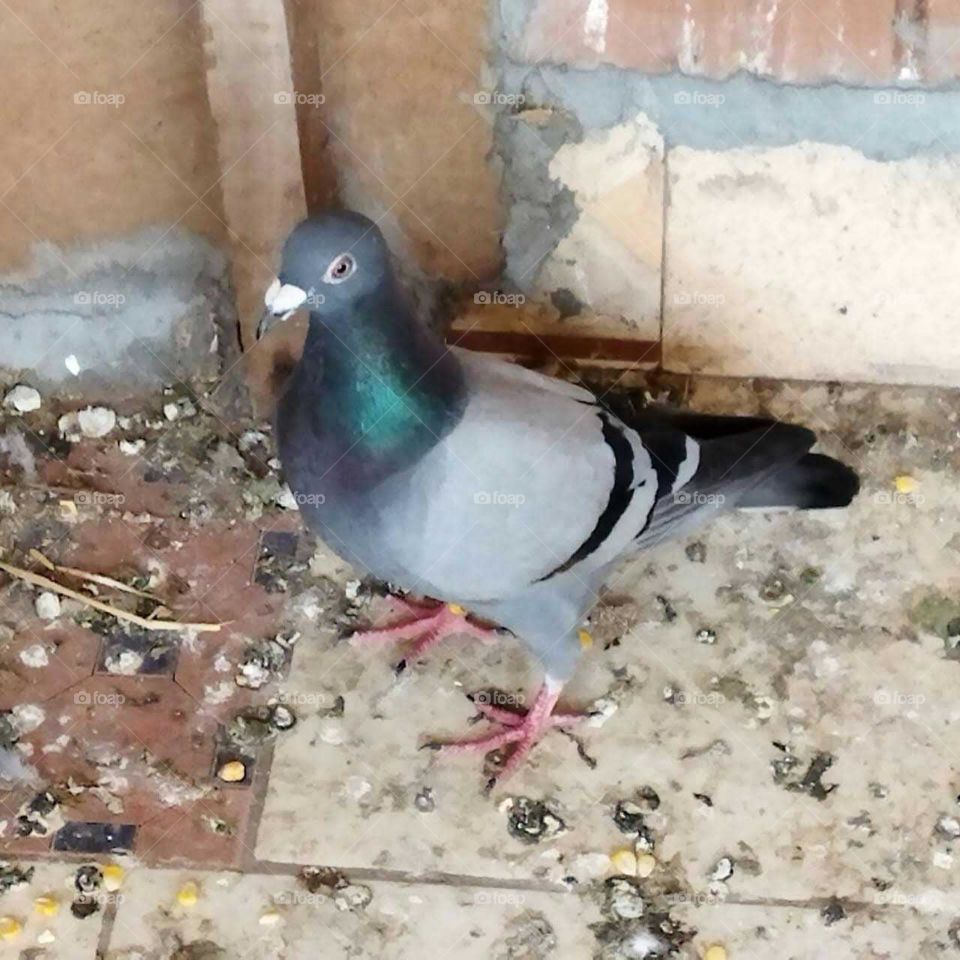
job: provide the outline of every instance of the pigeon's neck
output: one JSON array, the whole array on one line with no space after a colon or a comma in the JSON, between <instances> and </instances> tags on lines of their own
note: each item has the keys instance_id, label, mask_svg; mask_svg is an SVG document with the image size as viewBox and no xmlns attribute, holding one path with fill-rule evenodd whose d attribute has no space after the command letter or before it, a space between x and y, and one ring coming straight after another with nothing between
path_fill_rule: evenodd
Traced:
<instances>
[{"instance_id":1,"label":"pigeon's neck","mask_svg":"<svg viewBox=\"0 0 960 960\"><path fill-rule=\"evenodd\" d=\"M303 354L297 370L299 404L314 420L314 427L342 458L343 472L376 481L415 462L448 432L461 415L465 392L461 365L439 337L419 324L394 291L384 291L360 301L350 315L328 319L312 314Z\"/></svg>"}]
</instances>

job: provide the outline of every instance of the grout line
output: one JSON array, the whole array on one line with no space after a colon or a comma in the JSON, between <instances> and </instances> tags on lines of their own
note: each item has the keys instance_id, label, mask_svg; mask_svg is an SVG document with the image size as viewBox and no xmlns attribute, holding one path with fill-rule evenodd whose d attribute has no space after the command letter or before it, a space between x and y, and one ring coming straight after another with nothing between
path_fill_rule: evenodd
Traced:
<instances>
[{"instance_id":1,"label":"grout line","mask_svg":"<svg viewBox=\"0 0 960 960\"><path fill-rule=\"evenodd\" d=\"M669 152L668 144L664 140L662 167L662 207L661 240L660 289L660 300L659 333L660 351L658 366L660 370L664 369L664 350L666 299L667 257L668 252L667 237L668 213L670 205L670 189L668 160Z\"/></svg>"}]
</instances>

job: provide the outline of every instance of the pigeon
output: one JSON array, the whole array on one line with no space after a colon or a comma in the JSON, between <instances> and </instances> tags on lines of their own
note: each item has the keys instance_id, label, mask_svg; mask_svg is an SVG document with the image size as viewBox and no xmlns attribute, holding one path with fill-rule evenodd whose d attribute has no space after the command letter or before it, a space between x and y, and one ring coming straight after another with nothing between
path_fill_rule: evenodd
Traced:
<instances>
[{"instance_id":1,"label":"pigeon","mask_svg":"<svg viewBox=\"0 0 960 960\"><path fill-rule=\"evenodd\" d=\"M653 405L625 418L587 389L493 357L449 346L412 307L393 272L389 248L375 223L354 211L328 211L301 221L284 243L280 273L268 289L257 338L304 307L310 312L305 346L277 404L275 428L280 461L306 525L349 564L430 603L407 603L402 623L367 633L372 640L418 638L418 654L449 633L483 636L482 620L511 632L523 641L545 671L540 689L525 713L485 704L481 711L494 726L482 737L438 745L452 751L500 751L499 780L514 772L549 728L575 723L578 715L556 709L582 649L581 628L604 583L621 562L666 539L683 535L723 512L739 508L831 508L849 505L859 488L857 473L837 460L811 451L817 437L809 428L759 417L713 416Z\"/></svg>"}]
</instances>

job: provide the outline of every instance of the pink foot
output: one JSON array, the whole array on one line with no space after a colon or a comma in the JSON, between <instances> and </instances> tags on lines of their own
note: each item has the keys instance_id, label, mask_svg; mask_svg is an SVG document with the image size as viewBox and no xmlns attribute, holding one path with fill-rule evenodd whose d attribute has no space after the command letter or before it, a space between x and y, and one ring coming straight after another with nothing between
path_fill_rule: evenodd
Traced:
<instances>
[{"instance_id":1,"label":"pink foot","mask_svg":"<svg viewBox=\"0 0 960 960\"><path fill-rule=\"evenodd\" d=\"M432 605L415 603L395 596L394 601L403 607L406 615L401 622L388 627L354 632L349 641L354 645L397 642L405 640L416 639L408 656L398 664L397 671L402 672L410 659L416 660L444 639L452 635L467 635L476 639L487 640L497 632L495 628L482 627L469 620L464 609L454 604L440 604Z\"/></svg>"},{"instance_id":2,"label":"pink foot","mask_svg":"<svg viewBox=\"0 0 960 960\"><path fill-rule=\"evenodd\" d=\"M457 754L474 751L486 753L512 743L514 747L502 768L487 784L488 789L505 779L518 769L532 749L549 729L556 727L565 728L580 720L585 716L566 712L554 714L553 710L559 698L562 685L548 679L541 687L530 709L524 713L484 703L477 703L478 710L488 719L501 725L502 729L490 733L480 738L428 744L432 747L446 753Z\"/></svg>"}]
</instances>

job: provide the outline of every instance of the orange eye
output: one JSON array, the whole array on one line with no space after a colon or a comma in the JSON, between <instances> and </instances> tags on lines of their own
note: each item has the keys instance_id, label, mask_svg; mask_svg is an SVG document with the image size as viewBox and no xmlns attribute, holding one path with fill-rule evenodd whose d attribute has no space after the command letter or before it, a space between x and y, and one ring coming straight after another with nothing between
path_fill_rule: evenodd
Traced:
<instances>
[{"instance_id":1,"label":"orange eye","mask_svg":"<svg viewBox=\"0 0 960 960\"><path fill-rule=\"evenodd\" d=\"M326 272L324 280L329 283L337 283L342 282L347 279L355 272L356 266L356 262L351 255L344 253L339 256L331 263Z\"/></svg>"}]
</instances>

